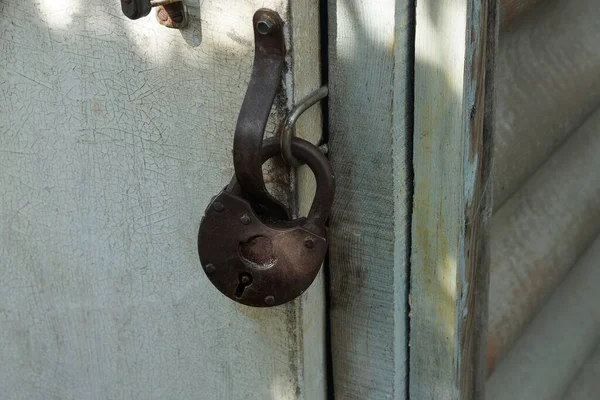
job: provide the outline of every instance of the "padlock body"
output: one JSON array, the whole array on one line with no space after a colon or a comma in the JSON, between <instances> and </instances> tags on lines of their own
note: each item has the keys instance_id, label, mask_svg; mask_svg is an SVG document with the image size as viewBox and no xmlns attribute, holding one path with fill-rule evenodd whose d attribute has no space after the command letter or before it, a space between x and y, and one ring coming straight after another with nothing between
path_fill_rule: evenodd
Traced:
<instances>
[{"instance_id":1,"label":"padlock body","mask_svg":"<svg viewBox=\"0 0 600 400\"><path fill-rule=\"evenodd\" d=\"M198 238L198 247L201 264L209 279L224 295L239 303L256 307L276 306L290 301L301 295L314 280L324 259L327 247L327 239L304 228L300 219L296 226L280 227L266 224L258 218L247 201L225 190L218 194L208 206L201 223Z\"/></svg>"}]
</instances>

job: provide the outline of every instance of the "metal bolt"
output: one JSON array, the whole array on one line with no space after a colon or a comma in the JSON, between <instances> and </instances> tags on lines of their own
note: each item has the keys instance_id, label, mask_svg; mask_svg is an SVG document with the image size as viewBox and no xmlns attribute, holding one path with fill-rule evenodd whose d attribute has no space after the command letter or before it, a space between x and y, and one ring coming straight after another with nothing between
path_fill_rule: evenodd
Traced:
<instances>
[{"instance_id":1,"label":"metal bolt","mask_svg":"<svg viewBox=\"0 0 600 400\"><path fill-rule=\"evenodd\" d=\"M304 241L305 247L306 247L310 249L314 248L315 243L314 242L312 239L308 238Z\"/></svg>"},{"instance_id":2,"label":"metal bolt","mask_svg":"<svg viewBox=\"0 0 600 400\"><path fill-rule=\"evenodd\" d=\"M267 16L263 16L257 23L256 28L258 32L262 35L266 35L272 32L274 26L274 22Z\"/></svg>"},{"instance_id":3,"label":"metal bolt","mask_svg":"<svg viewBox=\"0 0 600 400\"><path fill-rule=\"evenodd\" d=\"M269 296L265 297L265 303L270 306L274 305L275 304L275 300L274 296Z\"/></svg>"},{"instance_id":4,"label":"metal bolt","mask_svg":"<svg viewBox=\"0 0 600 400\"><path fill-rule=\"evenodd\" d=\"M224 209L225 208L223 204L219 202L214 202L213 205L213 209L218 212L222 212Z\"/></svg>"},{"instance_id":5,"label":"metal bolt","mask_svg":"<svg viewBox=\"0 0 600 400\"><path fill-rule=\"evenodd\" d=\"M240 218L240 222L245 225L247 225L251 222L251 218L246 214L245 214Z\"/></svg>"},{"instance_id":6,"label":"metal bolt","mask_svg":"<svg viewBox=\"0 0 600 400\"><path fill-rule=\"evenodd\" d=\"M205 272L208 274L214 274L212 273L216 272L216 267L212 264L207 264L205 267Z\"/></svg>"}]
</instances>

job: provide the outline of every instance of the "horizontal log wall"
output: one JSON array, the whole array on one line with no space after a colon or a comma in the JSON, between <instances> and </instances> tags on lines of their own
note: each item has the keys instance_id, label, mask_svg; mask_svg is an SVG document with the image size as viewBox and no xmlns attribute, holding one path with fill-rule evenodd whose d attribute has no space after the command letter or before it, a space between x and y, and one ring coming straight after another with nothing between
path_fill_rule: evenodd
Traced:
<instances>
[{"instance_id":1,"label":"horizontal log wall","mask_svg":"<svg viewBox=\"0 0 600 400\"><path fill-rule=\"evenodd\" d=\"M600 398L600 343L599 343L580 369L565 394L563 400L595 400Z\"/></svg>"},{"instance_id":2,"label":"horizontal log wall","mask_svg":"<svg viewBox=\"0 0 600 400\"><path fill-rule=\"evenodd\" d=\"M489 373L509 349L521 332L537 311L545 298L549 295L572 266L576 259L600 230L600 108L519 190L493 217L491 240L492 263L491 272L488 346L487 359Z\"/></svg>"},{"instance_id":3,"label":"horizontal log wall","mask_svg":"<svg viewBox=\"0 0 600 400\"><path fill-rule=\"evenodd\" d=\"M489 380L486 387L488 400L508 400L521 399L560 400L572 379L596 345L600 335L600 292L597 287L600 280L600 238L598 238L585 253L525 332Z\"/></svg>"},{"instance_id":4,"label":"horizontal log wall","mask_svg":"<svg viewBox=\"0 0 600 400\"><path fill-rule=\"evenodd\" d=\"M546 0L532 12L525 16L501 36L498 62L496 127L494 160L494 209L500 207L562 143L569 133L581 125L600 102L600 25L599 4L597 0Z\"/></svg>"},{"instance_id":5,"label":"horizontal log wall","mask_svg":"<svg viewBox=\"0 0 600 400\"><path fill-rule=\"evenodd\" d=\"M592 299L585 282L572 268L576 260L600 231L600 102L600 9L596 0L502 0L500 13L503 32L501 36L497 75L498 101L494 158L494 211L491 247L492 258L487 363L488 373L494 372L488 384L488 399L560 399L565 391L572 393L573 399L584 399L587 391L592 389L593 357L589 363L587 376L583 368L579 379L567 390L570 381L597 341L598 314L590 306ZM574 297L568 299L568 292L578 292ZM600 398L598 392L594 393L590 399Z\"/></svg>"}]
</instances>

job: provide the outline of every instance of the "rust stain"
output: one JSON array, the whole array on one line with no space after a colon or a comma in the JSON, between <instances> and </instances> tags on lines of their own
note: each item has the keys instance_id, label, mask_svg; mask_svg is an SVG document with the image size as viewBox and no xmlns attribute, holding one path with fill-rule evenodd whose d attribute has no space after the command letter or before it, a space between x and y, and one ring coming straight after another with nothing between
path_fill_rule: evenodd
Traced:
<instances>
[{"instance_id":1,"label":"rust stain","mask_svg":"<svg viewBox=\"0 0 600 400\"><path fill-rule=\"evenodd\" d=\"M513 291L513 295L511 297L510 301L512 305L516 306L520 306L522 302L522 300L530 291L529 281L530 280L526 279L524 280L520 280L518 286L515 287Z\"/></svg>"},{"instance_id":2,"label":"rust stain","mask_svg":"<svg viewBox=\"0 0 600 400\"><path fill-rule=\"evenodd\" d=\"M100 105L96 100L92 100L91 109L95 114L100 114L102 110Z\"/></svg>"},{"instance_id":3,"label":"rust stain","mask_svg":"<svg viewBox=\"0 0 600 400\"><path fill-rule=\"evenodd\" d=\"M469 117L470 124L469 129L470 139L470 146L469 161L473 162L476 155L482 151L483 141L483 126L485 110L485 79L486 51L485 47L487 26L485 19L480 24L480 30L478 35L472 41L475 48L470 73L475 92L475 102L469 112ZM486 7L483 7L482 14L486 15L485 11Z\"/></svg>"},{"instance_id":4,"label":"rust stain","mask_svg":"<svg viewBox=\"0 0 600 400\"><path fill-rule=\"evenodd\" d=\"M533 268L531 275L530 273L532 279L537 279L539 283L540 280L551 280L554 278L554 274L544 266L546 265L538 262L535 262Z\"/></svg>"},{"instance_id":5,"label":"rust stain","mask_svg":"<svg viewBox=\"0 0 600 400\"><path fill-rule=\"evenodd\" d=\"M501 10L500 21L501 25L505 28L509 26L517 20L522 15L542 1L543 0L501 0Z\"/></svg>"},{"instance_id":6,"label":"rust stain","mask_svg":"<svg viewBox=\"0 0 600 400\"><path fill-rule=\"evenodd\" d=\"M488 336L486 351L487 355L486 364L486 376L490 376L496 367L496 363L498 355L498 346L497 339L493 336Z\"/></svg>"},{"instance_id":7,"label":"rust stain","mask_svg":"<svg viewBox=\"0 0 600 400\"><path fill-rule=\"evenodd\" d=\"M392 57L394 56L395 50L395 34L391 35L386 42L386 47L388 54Z\"/></svg>"},{"instance_id":8,"label":"rust stain","mask_svg":"<svg viewBox=\"0 0 600 400\"><path fill-rule=\"evenodd\" d=\"M501 22L503 26L507 26L513 23L516 18L517 12L519 7L514 4L514 0L501 0L501 16L502 20Z\"/></svg>"}]
</instances>

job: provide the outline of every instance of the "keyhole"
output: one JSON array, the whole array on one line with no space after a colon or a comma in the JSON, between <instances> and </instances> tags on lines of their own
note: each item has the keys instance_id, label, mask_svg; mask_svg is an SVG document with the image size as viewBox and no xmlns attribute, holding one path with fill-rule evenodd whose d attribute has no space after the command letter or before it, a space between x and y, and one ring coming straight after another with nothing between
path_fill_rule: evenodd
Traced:
<instances>
[{"instance_id":1,"label":"keyhole","mask_svg":"<svg viewBox=\"0 0 600 400\"><path fill-rule=\"evenodd\" d=\"M251 275L248 273L241 273L238 277L239 283L235 293L235 297L239 299L242 297L245 290L247 286L251 285L253 280Z\"/></svg>"}]
</instances>

